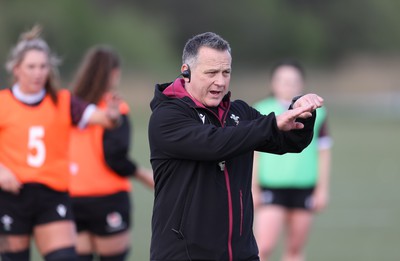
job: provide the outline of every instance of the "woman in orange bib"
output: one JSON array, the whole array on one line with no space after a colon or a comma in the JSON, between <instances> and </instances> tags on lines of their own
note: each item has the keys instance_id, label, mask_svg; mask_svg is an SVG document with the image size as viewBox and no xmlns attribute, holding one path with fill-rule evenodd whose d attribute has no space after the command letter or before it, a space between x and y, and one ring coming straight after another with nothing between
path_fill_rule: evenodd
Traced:
<instances>
[{"instance_id":1,"label":"woman in orange bib","mask_svg":"<svg viewBox=\"0 0 400 261\"><path fill-rule=\"evenodd\" d=\"M73 128L71 136L70 149L71 167L70 192L78 235L77 252L81 261L88 261L93 260L94 255L99 256L99 261L123 261L127 256L130 243L130 235L129 231L131 217L130 198L131 184L129 178L133 176L151 188L154 186L152 170L138 167L129 157L130 134L129 109L126 103L121 103L119 110L122 116L121 125L111 130L106 130L99 126L90 126L84 130ZM106 105L105 101L110 94L119 84L120 74L120 60L118 56L109 46L95 46L88 51L77 73L73 88L74 95L87 102L95 104L101 108Z\"/></svg>"},{"instance_id":2,"label":"woman in orange bib","mask_svg":"<svg viewBox=\"0 0 400 261\"><path fill-rule=\"evenodd\" d=\"M67 192L69 183L69 163L68 154L69 138L71 126L84 127L89 124L99 124L105 127L115 127L120 120L119 104L118 100L112 99L105 110L99 110L96 106L71 95L67 90L58 90L55 71L58 61L51 53L47 44L40 36L41 29L37 26L28 32L24 33L10 54L6 67L13 76L13 87L0 91L0 256L2 261L28 261L30 253L30 239L34 238L37 248L46 261L78 260L75 250L76 234L71 209L70 199Z\"/></svg>"}]
</instances>

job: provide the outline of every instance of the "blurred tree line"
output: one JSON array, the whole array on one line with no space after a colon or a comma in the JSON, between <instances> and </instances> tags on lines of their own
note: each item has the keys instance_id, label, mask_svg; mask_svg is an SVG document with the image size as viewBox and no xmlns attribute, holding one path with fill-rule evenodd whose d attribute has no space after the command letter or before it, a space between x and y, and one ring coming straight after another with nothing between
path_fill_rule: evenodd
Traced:
<instances>
[{"instance_id":1,"label":"blurred tree line","mask_svg":"<svg viewBox=\"0 0 400 261\"><path fill-rule=\"evenodd\" d=\"M54 50L63 60L62 73L68 76L73 72L86 49L95 44L103 43L112 45L122 55L125 66L141 71L176 72L179 68L182 47L188 38L200 32L211 31L218 33L231 43L235 66L252 67L264 65L272 60L289 56L296 57L308 63L319 65L329 65L352 53L398 53L400 44L400 16L396 15L400 7L400 0L354 0L340 1L318 0L252 0L248 1L226 0L215 1L209 0L196 1L172 0L167 1L145 0L59 0L55 1L45 0L26 1L22 0L0 0L0 60L4 62L10 49L16 42L20 33L36 23L44 25L44 36ZM3 69L0 75L1 85L5 74Z\"/></svg>"}]
</instances>

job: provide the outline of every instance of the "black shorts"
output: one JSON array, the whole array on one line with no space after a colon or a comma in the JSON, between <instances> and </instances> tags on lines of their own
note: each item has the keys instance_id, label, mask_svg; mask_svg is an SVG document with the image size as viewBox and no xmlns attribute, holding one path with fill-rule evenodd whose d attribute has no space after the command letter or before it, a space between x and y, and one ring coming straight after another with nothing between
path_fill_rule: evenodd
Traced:
<instances>
[{"instance_id":1,"label":"black shorts","mask_svg":"<svg viewBox=\"0 0 400 261\"><path fill-rule=\"evenodd\" d=\"M19 194L14 194L0 190L0 234L17 235L28 235L32 234L33 226L44 224L56 221L69 220L73 220L70 198L66 192L58 192L44 185L36 183L25 183Z\"/></svg>"},{"instance_id":2,"label":"black shorts","mask_svg":"<svg viewBox=\"0 0 400 261\"><path fill-rule=\"evenodd\" d=\"M131 205L129 195L127 192L118 192L118 193L110 195L98 197L72 197L72 207L75 218L76 227L78 232L84 231L88 231L96 235L103 236L119 233L129 229L131 222Z\"/></svg>"},{"instance_id":3,"label":"black shorts","mask_svg":"<svg viewBox=\"0 0 400 261\"><path fill-rule=\"evenodd\" d=\"M312 195L315 188L262 188L261 197L261 203L264 205L278 205L288 209L300 209L311 210L312 206Z\"/></svg>"}]
</instances>

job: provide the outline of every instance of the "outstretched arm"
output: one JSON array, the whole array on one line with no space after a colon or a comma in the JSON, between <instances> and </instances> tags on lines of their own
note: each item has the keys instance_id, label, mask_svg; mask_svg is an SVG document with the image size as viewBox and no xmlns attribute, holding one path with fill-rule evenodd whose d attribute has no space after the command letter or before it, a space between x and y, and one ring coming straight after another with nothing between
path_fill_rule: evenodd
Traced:
<instances>
[{"instance_id":1,"label":"outstretched arm","mask_svg":"<svg viewBox=\"0 0 400 261\"><path fill-rule=\"evenodd\" d=\"M88 120L88 124L91 124L100 125L106 128L113 128L117 126L121 123L121 116L120 112L119 107L121 100L117 95L112 95L107 100L107 108L104 110L99 109L95 109L91 115Z\"/></svg>"},{"instance_id":2,"label":"outstretched arm","mask_svg":"<svg viewBox=\"0 0 400 261\"><path fill-rule=\"evenodd\" d=\"M153 174L152 170L137 166L135 162L129 157L130 144L131 136L131 125L129 120L129 116L124 114L121 118L122 118L120 126L116 128L109 130L105 130L103 137L103 144L104 156L108 166L112 169L119 175L123 177L127 177L131 176L135 177L138 181L142 182L145 186L151 189L154 188Z\"/></svg>"}]
</instances>

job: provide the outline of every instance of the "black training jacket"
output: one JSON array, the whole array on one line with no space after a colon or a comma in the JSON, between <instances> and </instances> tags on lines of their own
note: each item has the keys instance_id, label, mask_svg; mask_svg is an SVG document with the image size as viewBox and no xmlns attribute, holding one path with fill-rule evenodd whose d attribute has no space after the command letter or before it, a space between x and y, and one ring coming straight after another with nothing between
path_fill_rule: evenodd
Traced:
<instances>
[{"instance_id":1,"label":"black training jacket","mask_svg":"<svg viewBox=\"0 0 400 261\"><path fill-rule=\"evenodd\" d=\"M315 116L302 121L305 125L305 129L287 132L278 130L274 113L264 116L241 100L229 101L230 93L225 96L218 109L208 109L189 98L183 87L184 81L178 78L174 83L156 85L155 94L151 104L152 113L149 123L149 141L151 153L151 160L155 181L155 195L152 222L152 234L150 259L154 261L211 260L259 260L257 245L252 231L253 221L253 204L251 191L253 154L254 150L279 154L302 151L312 139Z\"/></svg>"}]
</instances>

